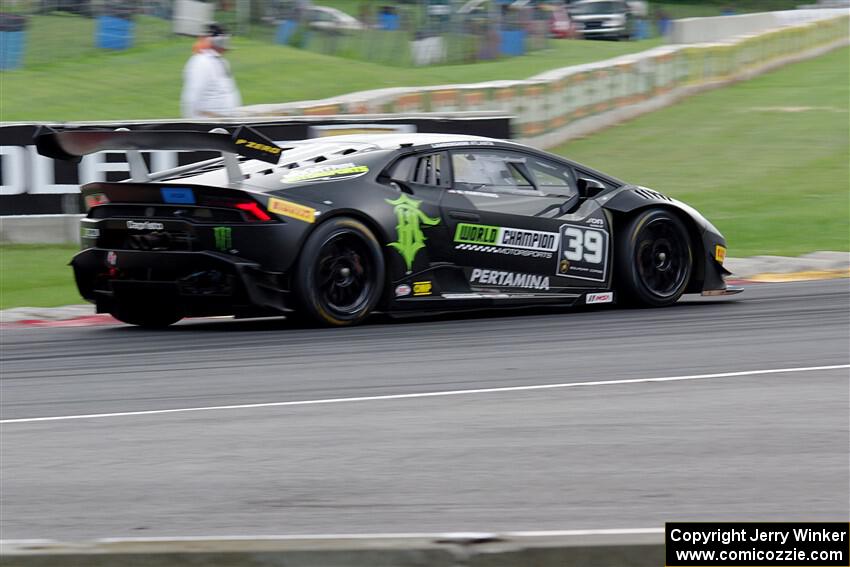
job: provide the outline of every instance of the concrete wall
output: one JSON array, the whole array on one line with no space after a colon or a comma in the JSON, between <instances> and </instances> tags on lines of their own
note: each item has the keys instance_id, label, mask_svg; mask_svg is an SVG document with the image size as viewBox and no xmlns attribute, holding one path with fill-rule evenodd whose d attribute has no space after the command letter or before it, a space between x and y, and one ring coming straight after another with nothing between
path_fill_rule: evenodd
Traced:
<instances>
[{"instance_id":1,"label":"concrete wall","mask_svg":"<svg viewBox=\"0 0 850 567\"><path fill-rule=\"evenodd\" d=\"M669 36L669 42L675 44L709 43L728 40L740 36L761 33L781 26L774 13L770 12L710 17L680 19L672 21Z\"/></svg>"},{"instance_id":2,"label":"concrete wall","mask_svg":"<svg viewBox=\"0 0 850 567\"><path fill-rule=\"evenodd\" d=\"M671 44L683 44L706 43L734 40L739 37L759 34L782 27L837 17L848 14L846 9L806 9L723 16L680 19L672 22L669 40Z\"/></svg>"},{"instance_id":3,"label":"concrete wall","mask_svg":"<svg viewBox=\"0 0 850 567\"><path fill-rule=\"evenodd\" d=\"M19 244L40 243L54 244L59 243L79 243L80 237L79 219L85 215L27 215L23 216L0 216L0 243L15 243Z\"/></svg>"}]
</instances>

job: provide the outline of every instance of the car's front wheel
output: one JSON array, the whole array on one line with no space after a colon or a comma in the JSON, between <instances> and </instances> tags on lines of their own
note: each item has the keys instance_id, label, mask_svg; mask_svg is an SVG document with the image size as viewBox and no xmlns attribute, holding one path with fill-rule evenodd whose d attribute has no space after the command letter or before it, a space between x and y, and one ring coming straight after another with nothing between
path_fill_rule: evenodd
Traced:
<instances>
[{"instance_id":1,"label":"car's front wheel","mask_svg":"<svg viewBox=\"0 0 850 567\"><path fill-rule=\"evenodd\" d=\"M677 215L665 209L648 209L631 218L624 227L617 242L616 257L618 286L620 298L623 303L647 306L664 306L674 304L685 291L693 269L692 248L687 228Z\"/></svg>"},{"instance_id":2,"label":"car's front wheel","mask_svg":"<svg viewBox=\"0 0 850 567\"><path fill-rule=\"evenodd\" d=\"M359 323L369 315L379 301L384 290L385 266L382 250L379 242L372 232L360 221L347 217L336 217L318 226L308 238L301 252L294 277L293 286L298 305L299 314L323 325L336 326L346 326Z\"/></svg>"}]
</instances>

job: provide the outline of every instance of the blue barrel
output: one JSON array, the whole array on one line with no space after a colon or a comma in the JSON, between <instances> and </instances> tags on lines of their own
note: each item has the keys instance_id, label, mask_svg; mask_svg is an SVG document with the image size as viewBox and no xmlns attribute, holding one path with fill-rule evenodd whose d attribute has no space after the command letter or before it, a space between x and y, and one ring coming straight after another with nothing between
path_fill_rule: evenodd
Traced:
<instances>
[{"instance_id":1,"label":"blue barrel","mask_svg":"<svg viewBox=\"0 0 850 567\"><path fill-rule=\"evenodd\" d=\"M0 70L12 70L20 68L23 64L25 49L26 31L0 31Z\"/></svg>"},{"instance_id":2,"label":"blue barrel","mask_svg":"<svg viewBox=\"0 0 850 567\"><path fill-rule=\"evenodd\" d=\"M398 14L387 11L383 11L378 16L378 27L383 30L395 31L400 29L400 19Z\"/></svg>"},{"instance_id":3,"label":"blue barrel","mask_svg":"<svg viewBox=\"0 0 850 567\"><path fill-rule=\"evenodd\" d=\"M108 15L97 17L96 38L96 47L103 49L122 50L127 49L132 46L134 37L134 22L129 19Z\"/></svg>"},{"instance_id":4,"label":"blue barrel","mask_svg":"<svg viewBox=\"0 0 850 567\"><path fill-rule=\"evenodd\" d=\"M26 33L25 29L27 21L25 17L12 14L0 14L0 70L13 70L22 67L25 51L26 37Z\"/></svg>"},{"instance_id":5,"label":"blue barrel","mask_svg":"<svg viewBox=\"0 0 850 567\"><path fill-rule=\"evenodd\" d=\"M500 54L508 56L519 56L525 54L525 40L526 32L522 30L502 30L500 33Z\"/></svg>"},{"instance_id":6,"label":"blue barrel","mask_svg":"<svg viewBox=\"0 0 850 567\"><path fill-rule=\"evenodd\" d=\"M647 39L650 37L649 23L644 19L642 18L635 21L634 35L634 39L640 40Z\"/></svg>"},{"instance_id":7,"label":"blue barrel","mask_svg":"<svg viewBox=\"0 0 850 567\"><path fill-rule=\"evenodd\" d=\"M276 43L285 45L289 43L291 37L297 28L298 26L297 22L290 20L284 20L278 24L275 37Z\"/></svg>"}]
</instances>

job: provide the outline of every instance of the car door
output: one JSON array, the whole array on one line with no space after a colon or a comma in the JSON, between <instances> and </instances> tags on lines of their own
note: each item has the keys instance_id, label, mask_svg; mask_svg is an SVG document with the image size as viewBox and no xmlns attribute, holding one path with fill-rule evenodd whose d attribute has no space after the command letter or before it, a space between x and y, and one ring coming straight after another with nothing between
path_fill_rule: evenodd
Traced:
<instances>
[{"instance_id":1,"label":"car door","mask_svg":"<svg viewBox=\"0 0 850 567\"><path fill-rule=\"evenodd\" d=\"M398 253L391 254L389 268L391 279L395 287L395 298L400 299L430 297L438 295L444 286L439 283L448 277L440 272L440 268L450 267L451 263L448 231L440 212L441 197L449 184L447 169L448 156L444 151L411 154L400 158L388 169L387 174L399 188L398 198L386 200L393 208L396 222L395 235L396 240L387 244ZM453 288L449 282L448 289Z\"/></svg>"},{"instance_id":2,"label":"car door","mask_svg":"<svg viewBox=\"0 0 850 567\"><path fill-rule=\"evenodd\" d=\"M452 171L452 185L445 193L441 205L445 223L450 232L453 262L464 267L471 287L517 293L546 293L569 287L586 287L587 283L574 277L590 246L589 260L602 261L608 254L601 249L608 246L597 233L597 224L589 230L586 222L576 219L572 212L579 201L572 167L535 154L503 149L467 147L454 149L450 152ZM606 223L601 209L593 223ZM565 261L564 253L579 260ZM590 234L586 243L584 237L588 229Z\"/></svg>"}]
</instances>

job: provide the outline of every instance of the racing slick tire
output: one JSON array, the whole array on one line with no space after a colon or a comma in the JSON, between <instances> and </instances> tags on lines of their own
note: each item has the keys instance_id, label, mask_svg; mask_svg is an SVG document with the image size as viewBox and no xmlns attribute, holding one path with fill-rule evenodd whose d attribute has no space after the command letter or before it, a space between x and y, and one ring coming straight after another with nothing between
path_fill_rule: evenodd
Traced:
<instances>
[{"instance_id":1,"label":"racing slick tire","mask_svg":"<svg viewBox=\"0 0 850 567\"><path fill-rule=\"evenodd\" d=\"M117 305L110 314L121 322L146 328L165 328L182 319L176 308L170 308L159 306L155 306L145 303L130 305Z\"/></svg>"},{"instance_id":2,"label":"racing slick tire","mask_svg":"<svg viewBox=\"0 0 850 567\"><path fill-rule=\"evenodd\" d=\"M652 208L643 211L628 220L616 244L615 260L619 285L618 291L622 304L655 307L673 305L685 291L693 270L693 251L687 227L675 213L665 209Z\"/></svg>"},{"instance_id":3,"label":"racing slick tire","mask_svg":"<svg viewBox=\"0 0 850 567\"><path fill-rule=\"evenodd\" d=\"M319 225L308 237L298 261L293 279L293 289L297 302L297 320L305 317L324 326L349 326L359 323L369 315L384 293L385 263L380 243L369 228L359 221L349 217L335 217Z\"/></svg>"}]
</instances>

